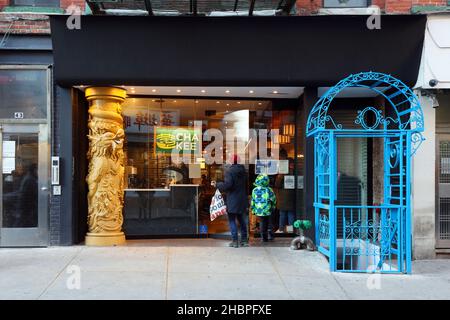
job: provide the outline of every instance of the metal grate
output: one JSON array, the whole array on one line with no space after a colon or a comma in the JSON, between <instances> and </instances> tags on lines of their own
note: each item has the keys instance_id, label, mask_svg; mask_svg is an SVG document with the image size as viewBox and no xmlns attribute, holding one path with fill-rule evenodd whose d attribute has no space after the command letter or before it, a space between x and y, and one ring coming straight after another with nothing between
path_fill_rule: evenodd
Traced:
<instances>
[{"instance_id":1,"label":"metal grate","mask_svg":"<svg viewBox=\"0 0 450 320\"><path fill-rule=\"evenodd\" d=\"M439 183L450 183L450 141L441 141L439 145L440 151L440 155L439 174Z\"/></svg>"},{"instance_id":2,"label":"metal grate","mask_svg":"<svg viewBox=\"0 0 450 320\"><path fill-rule=\"evenodd\" d=\"M450 240L450 198L440 198L439 223L439 239L442 240Z\"/></svg>"},{"instance_id":3,"label":"metal grate","mask_svg":"<svg viewBox=\"0 0 450 320\"><path fill-rule=\"evenodd\" d=\"M339 215L344 222L337 228L343 230L339 233L343 235L337 239L337 268L339 271L352 272L367 272L380 271L390 273L395 273L400 271L403 258L398 256L400 252L398 242L401 232L398 226L403 223L404 215L400 214L400 206L386 206L336 206L336 212L339 220Z\"/></svg>"}]
</instances>

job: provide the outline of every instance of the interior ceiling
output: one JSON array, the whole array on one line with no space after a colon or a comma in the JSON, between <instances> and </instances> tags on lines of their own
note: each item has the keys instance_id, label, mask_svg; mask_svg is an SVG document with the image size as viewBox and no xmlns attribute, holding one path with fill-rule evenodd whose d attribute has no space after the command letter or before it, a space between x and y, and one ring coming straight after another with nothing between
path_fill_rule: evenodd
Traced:
<instances>
[{"instance_id":1,"label":"interior ceiling","mask_svg":"<svg viewBox=\"0 0 450 320\"><path fill-rule=\"evenodd\" d=\"M171 96L207 98L208 97L241 98L253 98L258 99L262 98L269 99L294 99L298 98L303 94L304 88L302 87L166 87L134 86L120 86L126 89L129 96L137 95L156 96ZM85 87L77 87L83 90Z\"/></svg>"},{"instance_id":2,"label":"interior ceiling","mask_svg":"<svg viewBox=\"0 0 450 320\"><path fill-rule=\"evenodd\" d=\"M179 110L181 118L185 120L196 120L210 118L215 118L219 119L223 118L226 114L230 114L235 111L243 110L258 111L270 110L271 102L266 100L243 100L211 99L178 99L173 97L169 98L136 98L130 97L123 103L123 110L146 107L150 110L156 110L160 109L165 110ZM208 111L212 111L216 114L207 116Z\"/></svg>"}]
</instances>

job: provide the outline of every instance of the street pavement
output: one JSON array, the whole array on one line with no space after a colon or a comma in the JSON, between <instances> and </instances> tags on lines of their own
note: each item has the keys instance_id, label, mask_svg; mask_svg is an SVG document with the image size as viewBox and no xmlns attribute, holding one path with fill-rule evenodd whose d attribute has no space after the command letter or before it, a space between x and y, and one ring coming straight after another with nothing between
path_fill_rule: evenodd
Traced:
<instances>
[{"instance_id":1,"label":"street pavement","mask_svg":"<svg viewBox=\"0 0 450 320\"><path fill-rule=\"evenodd\" d=\"M290 251L288 242L278 239L270 246L255 245L247 248L228 248L226 240L202 239L128 241L127 245L115 247L91 247L81 246L38 248L0 248L0 299L191 299L245 300L264 299L450 299L450 259L413 261L413 275L394 275L330 273L327 259L318 252L300 251Z\"/></svg>"}]
</instances>

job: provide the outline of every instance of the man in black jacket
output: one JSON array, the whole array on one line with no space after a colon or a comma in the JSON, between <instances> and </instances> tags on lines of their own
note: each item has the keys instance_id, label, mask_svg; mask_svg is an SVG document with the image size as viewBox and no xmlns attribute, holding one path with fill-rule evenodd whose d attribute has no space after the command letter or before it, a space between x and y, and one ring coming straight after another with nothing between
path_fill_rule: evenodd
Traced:
<instances>
[{"instance_id":1,"label":"man in black jacket","mask_svg":"<svg viewBox=\"0 0 450 320\"><path fill-rule=\"evenodd\" d=\"M244 247L248 246L248 237L246 215L248 207L247 186L247 176L245 168L242 164L238 164L239 160L238 155L232 155L230 161L232 164L225 172L224 182L217 183L212 180L212 185L217 187L221 192L226 192L226 201L227 211L232 238L232 240L229 246L237 248L239 246L238 241L238 233L236 221L238 219L241 231L241 237L240 246Z\"/></svg>"}]
</instances>

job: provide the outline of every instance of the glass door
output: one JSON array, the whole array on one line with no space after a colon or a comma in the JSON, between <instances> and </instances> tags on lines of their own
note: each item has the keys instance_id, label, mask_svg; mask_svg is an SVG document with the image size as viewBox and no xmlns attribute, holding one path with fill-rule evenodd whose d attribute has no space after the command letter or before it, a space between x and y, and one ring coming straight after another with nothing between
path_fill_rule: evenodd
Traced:
<instances>
[{"instance_id":1,"label":"glass door","mask_svg":"<svg viewBox=\"0 0 450 320\"><path fill-rule=\"evenodd\" d=\"M0 246L6 247L17 246L46 246L48 242L48 222L49 174L48 164L49 160L47 125L43 124L22 125L9 124L0 126L0 150L0 166L2 170L2 180L0 184Z\"/></svg>"}]
</instances>

